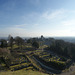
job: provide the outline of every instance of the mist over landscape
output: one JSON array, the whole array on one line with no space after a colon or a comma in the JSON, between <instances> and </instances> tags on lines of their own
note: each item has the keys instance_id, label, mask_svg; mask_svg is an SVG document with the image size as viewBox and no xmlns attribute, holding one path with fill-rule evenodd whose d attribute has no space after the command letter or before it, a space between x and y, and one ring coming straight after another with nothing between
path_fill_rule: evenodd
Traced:
<instances>
[{"instance_id":1,"label":"mist over landscape","mask_svg":"<svg viewBox=\"0 0 75 75\"><path fill-rule=\"evenodd\" d=\"M51 37L51 38L58 39L63 40L67 42L75 43L75 37L63 37L59 36L61 37ZM0 37L0 39L6 39L7 41L8 37ZM24 39L28 39L33 37L21 37ZM44 37L46 38L50 38L50 37ZM40 38L39 36L38 38Z\"/></svg>"}]
</instances>

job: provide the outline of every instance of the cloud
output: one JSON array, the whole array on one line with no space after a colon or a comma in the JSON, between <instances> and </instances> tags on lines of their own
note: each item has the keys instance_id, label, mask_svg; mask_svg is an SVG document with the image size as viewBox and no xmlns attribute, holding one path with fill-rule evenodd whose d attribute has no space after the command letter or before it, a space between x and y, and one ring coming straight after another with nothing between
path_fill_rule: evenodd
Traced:
<instances>
[{"instance_id":1,"label":"cloud","mask_svg":"<svg viewBox=\"0 0 75 75\"><path fill-rule=\"evenodd\" d=\"M35 24L24 24L18 25L14 25L14 28L26 28L26 26L30 26L30 25L34 27L37 26L41 25L37 23L33 23Z\"/></svg>"},{"instance_id":2,"label":"cloud","mask_svg":"<svg viewBox=\"0 0 75 75\"><path fill-rule=\"evenodd\" d=\"M3 28L5 29L0 29L0 36L5 37L9 35L9 34L13 36L19 36L23 37L28 36L26 37L31 36L29 37L33 36L36 36L40 34L35 31L35 32L30 28L29 30L28 28L30 24L21 24L19 25L13 25L9 27ZM40 24L32 24L31 25L33 28L34 28L39 25ZM28 25L29 25L28 27L27 25ZM34 30L35 30L36 29L34 29Z\"/></svg>"},{"instance_id":3,"label":"cloud","mask_svg":"<svg viewBox=\"0 0 75 75\"><path fill-rule=\"evenodd\" d=\"M55 10L51 12L47 11L48 12L43 13L42 17L43 17L50 20L51 19L60 18L64 16L62 16L65 12L65 10L63 9L58 9L60 10Z\"/></svg>"},{"instance_id":4,"label":"cloud","mask_svg":"<svg viewBox=\"0 0 75 75\"><path fill-rule=\"evenodd\" d=\"M28 35L26 33L27 31L25 27L25 25L12 25L12 26L4 28L0 30L0 35L3 36L8 36L10 34L13 36L24 36L24 34Z\"/></svg>"},{"instance_id":5,"label":"cloud","mask_svg":"<svg viewBox=\"0 0 75 75\"><path fill-rule=\"evenodd\" d=\"M66 26L74 26L75 24L75 19L71 20L62 21L62 24Z\"/></svg>"},{"instance_id":6,"label":"cloud","mask_svg":"<svg viewBox=\"0 0 75 75\"><path fill-rule=\"evenodd\" d=\"M39 26L39 24L34 24L34 26Z\"/></svg>"},{"instance_id":7,"label":"cloud","mask_svg":"<svg viewBox=\"0 0 75 75\"><path fill-rule=\"evenodd\" d=\"M41 14L37 12L30 12L32 13L24 14L21 16L24 22L25 21L30 22L33 23L31 22L35 23L41 18Z\"/></svg>"},{"instance_id":8,"label":"cloud","mask_svg":"<svg viewBox=\"0 0 75 75\"><path fill-rule=\"evenodd\" d=\"M14 26L16 27L11 27L6 29L9 31L7 35L12 34L10 35L15 36L28 37L36 36L39 35L35 32L33 31L29 32L31 31L25 28L18 27Z\"/></svg>"},{"instance_id":9,"label":"cloud","mask_svg":"<svg viewBox=\"0 0 75 75\"><path fill-rule=\"evenodd\" d=\"M24 27L28 24L22 24L18 25L13 25L17 28L26 28Z\"/></svg>"},{"instance_id":10,"label":"cloud","mask_svg":"<svg viewBox=\"0 0 75 75\"><path fill-rule=\"evenodd\" d=\"M56 30L54 33L53 31L51 32L52 36L74 36L74 33L71 32L71 29L58 29L60 30Z\"/></svg>"}]
</instances>

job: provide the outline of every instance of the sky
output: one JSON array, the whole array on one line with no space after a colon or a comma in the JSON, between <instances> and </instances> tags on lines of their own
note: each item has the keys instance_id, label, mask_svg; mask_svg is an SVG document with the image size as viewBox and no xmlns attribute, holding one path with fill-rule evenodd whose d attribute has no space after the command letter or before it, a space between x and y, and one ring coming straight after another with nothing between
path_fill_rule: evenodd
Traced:
<instances>
[{"instance_id":1,"label":"sky","mask_svg":"<svg viewBox=\"0 0 75 75\"><path fill-rule=\"evenodd\" d=\"M7 37L9 34L13 36L30 37L32 37L37 36L37 37L42 35L45 36L75 36L75 0L0 0L0 37Z\"/></svg>"}]
</instances>

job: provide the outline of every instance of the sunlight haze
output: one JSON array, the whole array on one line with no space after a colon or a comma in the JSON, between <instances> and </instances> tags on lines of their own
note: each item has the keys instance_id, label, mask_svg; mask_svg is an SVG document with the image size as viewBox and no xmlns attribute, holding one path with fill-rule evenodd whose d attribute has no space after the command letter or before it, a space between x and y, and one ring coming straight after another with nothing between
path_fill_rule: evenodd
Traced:
<instances>
[{"instance_id":1,"label":"sunlight haze","mask_svg":"<svg viewBox=\"0 0 75 75\"><path fill-rule=\"evenodd\" d=\"M20 36L25 37L38 36L42 35L47 36L75 36L75 0L0 0L0 36L3 37L7 37L10 33L13 36Z\"/></svg>"}]
</instances>

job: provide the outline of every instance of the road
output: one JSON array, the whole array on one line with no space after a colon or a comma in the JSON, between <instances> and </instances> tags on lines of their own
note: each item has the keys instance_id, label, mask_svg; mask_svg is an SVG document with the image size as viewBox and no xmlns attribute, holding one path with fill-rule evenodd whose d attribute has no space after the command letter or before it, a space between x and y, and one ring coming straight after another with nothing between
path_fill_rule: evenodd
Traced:
<instances>
[{"instance_id":1,"label":"road","mask_svg":"<svg viewBox=\"0 0 75 75\"><path fill-rule=\"evenodd\" d=\"M47 66L40 62L37 58L33 56L33 59L37 62L38 62L39 65L40 63L41 67L42 67L48 72L54 74L62 73L61 72L61 71L53 69L53 68Z\"/></svg>"},{"instance_id":2,"label":"road","mask_svg":"<svg viewBox=\"0 0 75 75\"><path fill-rule=\"evenodd\" d=\"M75 66L72 66L70 70L71 71L65 72L61 72L60 70L56 70L43 64L39 59L33 56L30 57L30 58L37 62L42 68L46 70L46 72L53 74L62 75L73 75L71 74L75 75L73 73L75 69ZM29 54L29 56L30 56L30 55Z\"/></svg>"}]
</instances>

